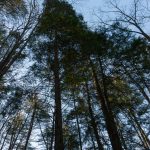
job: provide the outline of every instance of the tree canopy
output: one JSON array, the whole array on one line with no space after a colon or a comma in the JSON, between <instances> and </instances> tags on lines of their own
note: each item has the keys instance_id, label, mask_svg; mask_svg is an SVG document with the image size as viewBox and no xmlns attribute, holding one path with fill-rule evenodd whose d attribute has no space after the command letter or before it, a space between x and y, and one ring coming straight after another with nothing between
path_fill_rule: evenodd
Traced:
<instances>
[{"instance_id":1,"label":"tree canopy","mask_svg":"<svg viewBox=\"0 0 150 150\"><path fill-rule=\"evenodd\" d=\"M35 1L26 1L16 0L14 1L4 0L0 2L0 10L4 18L0 18L3 22L0 25L0 125L0 150L28 150L32 149L49 150L103 150L107 149L114 150L132 150L139 149L146 150L150 149L150 116L150 47L148 38L144 38L127 27L122 24L119 20L115 21L109 26L104 26L101 23L96 29L90 29L84 20L83 16L77 13L73 6L68 1L60 0L45 0L42 6Z\"/></svg>"}]
</instances>

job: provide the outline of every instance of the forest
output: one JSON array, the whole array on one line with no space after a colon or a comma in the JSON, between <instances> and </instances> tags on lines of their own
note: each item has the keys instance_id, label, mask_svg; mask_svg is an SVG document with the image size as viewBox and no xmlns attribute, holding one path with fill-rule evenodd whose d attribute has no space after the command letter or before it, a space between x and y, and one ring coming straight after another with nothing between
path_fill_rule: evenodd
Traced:
<instances>
[{"instance_id":1,"label":"forest","mask_svg":"<svg viewBox=\"0 0 150 150\"><path fill-rule=\"evenodd\" d=\"M103 11L104 14L113 13L112 19L106 21L103 17L99 16L99 24L95 27L91 28L84 19L83 15L77 12L73 5L76 0L0 0L0 150L150 150L150 35L148 30L144 25L150 22L150 2L147 0L131 0L129 11L120 6L117 0L108 0L110 5L110 10Z\"/></svg>"}]
</instances>

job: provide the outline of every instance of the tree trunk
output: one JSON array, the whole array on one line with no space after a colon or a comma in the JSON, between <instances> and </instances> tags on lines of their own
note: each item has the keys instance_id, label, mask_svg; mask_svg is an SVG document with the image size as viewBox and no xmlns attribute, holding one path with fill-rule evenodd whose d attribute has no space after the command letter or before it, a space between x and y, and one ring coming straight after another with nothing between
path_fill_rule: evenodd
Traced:
<instances>
[{"instance_id":1,"label":"tree trunk","mask_svg":"<svg viewBox=\"0 0 150 150\"><path fill-rule=\"evenodd\" d=\"M31 119L28 132L27 135L26 142L25 143L24 150L26 150L28 145L31 134L33 126L36 113L36 102L34 102L34 106L33 111L31 118Z\"/></svg>"},{"instance_id":2,"label":"tree trunk","mask_svg":"<svg viewBox=\"0 0 150 150\"><path fill-rule=\"evenodd\" d=\"M55 150L62 150L64 149L63 142L63 138L62 123L62 118L61 103L61 93L60 84L59 69L59 54L58 50L57 43L55 43L54 48L54 80L55 96Z\"/></svg>"},{"instance_id":3,"label":"tree trunk","mask_svg":"<svg viewBox=\"0 0 150 150\"><path fill-rule=\"evenodd\" d=\"M128 150L128 148L125 140L123 134L122 127L120 126L120 122L122 124L121 120L116 117L114 118L116 118L116 122L118 129L118 131L120 135L121 142L123 146L124 150Z\"/></svg>"},{"instance_id":4,"label":"tree trunk","mask_svg":"<svg viewBox=\"0 0 150 150\"><path fill-rule=\"evenodd\" d=\"M146 149L150 149L150 141L144 131L139 123L135 114L133 110L128 110L128 113L130 117L133 122L134 125L134 129L135 127L137 131L140 137L139 137L141 140L143 144Z\"/></svg>"},{"instance_id":5,"label":"tree trunk","mask_svg":"<svg viewBox=\"0 0 150 150\"><path fill-rule=\"evenodd\" d=\"M77 113L75 116L76 117L76 121L78 133L79 139L79 144L80 150L82 150L82 143L81 134L79 122L78 115ZM74 104L75 113L77 110L76 109L76 105L74 92L73 91Z\"/></svg>"},{"instance_id":6,"label":"tree trunk","mask_svg":"<svg viewBox=\"0 0 150 150\"><path fill-rule=\"evenodd\" d=\"M11 136L10 142L8 150L12 150L13 149L13 145L16 143L14 143L15 135L17 133L13 133Z\"/></svg>"},{"instance_id":7,"label":"tree trunk","mask_svg":"<svg viewBox=\"0 0 150 150\"><path fill-rule=\"evenodd\" d=\"M100 102L104 117L106 124L106 126L110 140L113 150L122 150L122 147L118 131L117 132L117 127L116 123L114 119L113 113L110 106L109 102L105 94L105 97L104 94L102 91L101 87L100 87L96 72L93 65L92 61L90 61L91 67L92 68L93 78L95 83L96 91L97 89L98 98Z\"/></svg>"},{"instance_id":8,"label":"tree trunk","mask_svg":"<svg viewBox=\"0 0 150 150\"><path fill-rule=\"evenodd\" d=\"M8 132L10 131L11 127L12 126L10 126L7 131L5 135L4 140L3 139L2 145L0 149L1 150L3 150L3 148L5 144L5 142L7 138Z\"/></svg>"},{"instance_id":9,"label":"tree trunk","mask_svg":"<svg viewBox=\"0 0 150 150\"><path fill-rule=\"evenodd\" d=\"M89 109L90 117L91 119L91 123L94 133L97 143L98 147L99 150L104 150L103 145L101 142L100 137L98 131L97 125L95 119L91 105L90 93L89 92L88 84L86 82L86 89L87 97L87 101Z\"/></svg>"}]
</instances>

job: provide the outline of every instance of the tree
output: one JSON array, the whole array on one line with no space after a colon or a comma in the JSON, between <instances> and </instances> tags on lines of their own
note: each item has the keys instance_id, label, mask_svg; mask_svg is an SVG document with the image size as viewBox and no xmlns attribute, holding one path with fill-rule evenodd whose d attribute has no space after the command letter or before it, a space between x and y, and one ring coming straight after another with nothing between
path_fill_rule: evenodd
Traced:
<instances>
[{"instance_id":1,"label":"tree","mask_svg":"<svg viewBox=\"0 0 150 150\"><path fill-rule=\"evenodd\" d=\"M144 29L147 28L149 20L150 20L150 3L146 0L143 1L139 0L132 0L130 3L130 1L126 4L123 2L116 0L111 0L108 2L108 6L109 4L110 8L108 8L112 10L108 11L101 11L105 13L107 13L106 12L111 14L111 13L116 16L115 19L111 19L106 21L102 21L104 19L100 19L104 24L109 25L111 25L105 22L117 22L121 23L124 27L129 27L127 28L123 28L120 26L116 26L116 28L118 28L122 30L123 31L128 31L133 32L141 36L142 36L149 41L150 41L150 37L148 32ZM113 18L112 16L111 18ZM129 29L131 30L128 30Z\"/></svg>"},{"instance_id":2,"label":"tree","mask_svg":"<svg viewBox=\"0 0 150 150\"><path fill-rule=\"evenodd\" d=\"M0 73L0 79L7 73L10 68L14 63L16 61L22 56L25 54L25 49L32 35L36 25L36 21L38 17L36 6L35 7L32 3L29 9L29 13L27 13L23 20L23 21L18 20L18 25L14 24L14 26L13 27L13 23L15 23L10 21L9 23L4 22L4 25L1 26L2 35L1 38L1 42L0 49L1 47L0 65L1 70ZM9 24L10 23L12 24L12 28L8 31L7 30L7 23ZM17 19L16 20L17 22Z\"/></svg>"},{"instance_id":3,"label":"tree","mask_svg":"<svg viewBox=\"0 0 150 150\"><path fill-rule=\"evenodd\" d=\"M1 48L0 55L0 65L1 69L0 74L0 149L17 149L36 149L35 145L38 145L38 149L54 150L72 150L81 149L97 150L112 149L116 150L149 149L150 147L149 131L150 125L149 105L150 83L149 74L150 70L149 59L149 44L147 39L138 36L130 29L124 26L119 22L115 22L110 26L104 27L100 26L94 30L89 29L84 21L82 16L77 14L73 8L68 2L60 0L48 0L44 2L41 16L37 19L36 3L30 3L27 8L31 8L31 13L25 15L27 18L13 16L9 15L0 27L0 44ZM18 26L10 27L9 31L7 21L9 17L12 24L14 20L18 20ZM6 16L3 11L4 9L0 11ZM36 19L32 24L32 19ZM25 24L22 25L22 19Z\"/></svg>"},{"instance_id":4,"label":"tree","mask_svg":"<svg viewBox=\"0 0 150 150\"><path fill-rule=\"evenodd\" d=\"M78 17L73 9L67 2L63 1L46 1L45 6L44 12L40 21L39 25L37 29L37 36L44 35L46 39L45 43L47 44L47 48L45 52L46 56L43 56L43 60L46 61L46 68L51 71L52 71L54 79L55 107L55 149L58 150L63 149L63 140L62 125L61 94L62 93L61 86L61 78L60 80L61 72L61 66L60 64L62 56L66 49L70 49L69 48L71 45L72 47L76 44L73 40L76 38L74 34L77 30L78 29L80 29L81 23L80 18Z\"/></svg>"}]
</instances>

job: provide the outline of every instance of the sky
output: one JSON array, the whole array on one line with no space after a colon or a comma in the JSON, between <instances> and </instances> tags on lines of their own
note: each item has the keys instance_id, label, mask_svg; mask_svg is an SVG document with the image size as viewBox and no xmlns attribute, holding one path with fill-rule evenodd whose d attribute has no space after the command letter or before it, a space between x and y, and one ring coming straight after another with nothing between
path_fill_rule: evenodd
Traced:
<instances>
[{"instance_id":1,"label":"sky","mask_svg":"<svg viewBox=\"0 0 150 150\"><path fill-rule=\"evenodd\" d=\"M73 5L75 9L77 12L82 14L84 18L84 19L90 27L94 29L94 28L98 26L99 22L99 17L103 18L104 20L108 20L113 18L114 17L115 19L115 15L111 13L104 14L100 13L100 10L111 10L113 9L109 8L110 4L108 4L108 1L110 0L69 0L71 1L75 1L75 3ZM142 13L138 15L141 15L143 13L144 15L149 16L149 19L143 23L142 27L146 32L150 34L150 27L149 29L150 23L150 10L147 11L143 9L147 8L145 7L150 8L150 1L144 0L143 1L141 0L141 5L139 9L139 12ZM128 12L133 11L133 9L131 9L133 6L133 0L116 0L118 5L120 6ZM137 30L133 28L135 27L131 27L131 29Z\"/></svg>"},{"instance_id":2,"label":"sky","mask_svg":"<svg viewBox=\"0 0 150 150\"><path fill-rule=\"evenodd\" d=\"M105 22L112 19L116 18L116 15L111 13L100 13L100 10L109 11L107 10L111 11L113 9L111 8L110 7L110 0L67 0L68 2L72 4L77 12L78 13L82 14L84 18L85 22L87 22L88 26L92 29L96 28L100 24L99 20L100 21L98 17L102 18L104 21ZM134 0L111 0L113 1L117 1L117 5L121 6L121 8L127 8L127 12L129 11L134 12L129 8L132 8ZM142 27L146 32L150 34L150 27L149 29L150 23L150 9L149 9L147 14L147 12L145 10L139 11L141 16L142 13L147 15L148 13L149 18L149 19ZM144 7L143 8L150 8L150 4L150 0L140 0L141 3L140 8L143 4ZM43 2L43 0L38 0L39 2ZM133 25L131 28L132 29L134 29Z\"/></svg>"},{"instance_id":3,"label":"sky","mask_svg":"<svg viewBox=\"0 0 150 150\"><path fill-rule=\"evenodd\" d=\"M77 12L82 14L84 18L84 19L87 23L89 26L93 26L94 23L98 21L98 19L95 14L98 14L98 10L107 4L103 1L105 0L77 0L79 1L73 4L73 5Z\"/></svg>"}]
</instances>

